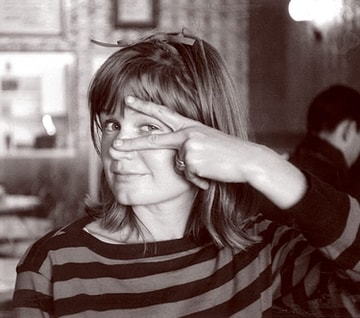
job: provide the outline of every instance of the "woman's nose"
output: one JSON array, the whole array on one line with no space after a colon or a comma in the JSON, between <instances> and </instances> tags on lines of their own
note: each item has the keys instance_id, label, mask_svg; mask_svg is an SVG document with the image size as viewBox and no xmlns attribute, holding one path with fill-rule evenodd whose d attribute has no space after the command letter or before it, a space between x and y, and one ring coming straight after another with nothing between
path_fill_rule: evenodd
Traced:
<instances>
[{"instance_id":1,"label":"woman's nose","mask_svg":"<svg viewBox=\"0 0 360 318\"><path fill-rule=\"evenodd\" d=\"M109 153L112 159L115 160L126 159L130 159L134 158L136 152L134 151L122 151L117 148L115 144L115 141L121 139L127 139L131 138L131 137L119 132L119 133L113 141L109 149Z\"/></svg>"}]
</instances>

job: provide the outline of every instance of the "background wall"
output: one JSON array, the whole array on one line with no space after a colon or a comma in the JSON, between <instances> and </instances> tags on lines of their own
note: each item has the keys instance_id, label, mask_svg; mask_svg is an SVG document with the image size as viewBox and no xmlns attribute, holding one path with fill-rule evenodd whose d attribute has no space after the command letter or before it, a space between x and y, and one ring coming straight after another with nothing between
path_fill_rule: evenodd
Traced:
<instances>
[{"instance_id":1,"label":"background wall","mask_svg":"<svg viewBox=\"0 0 360 318\"><path fill-rule=\"evenodd\" d=\"M282 152L290 151L303 135L305 131L305 119L308 106L314 96L328 86L337 83L347 84L360 91L360 2L356 0L343 0L343 12L334 20L329 23L321 24L315 24L311 22L296 22L291 19L288 13L288 0L256 0L251 2L249 9L250 16L249 31L249 58L250 62L249 73L249 92L250 114L253 130L257 140L273 147Z\"/></svg>"}]
</instances>

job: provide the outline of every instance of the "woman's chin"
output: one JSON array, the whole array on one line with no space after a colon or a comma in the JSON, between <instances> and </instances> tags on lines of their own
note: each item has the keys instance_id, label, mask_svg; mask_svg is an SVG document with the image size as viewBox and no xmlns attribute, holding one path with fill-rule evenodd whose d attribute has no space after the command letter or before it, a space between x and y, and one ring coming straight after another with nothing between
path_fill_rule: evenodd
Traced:
<instances>
[{"instance_id":1,"label":"woman's chin","mask_svg":"<svg viewBox=\"0 0 360 318\"><path fill-rule=\"evenodd\" d=\"M125 206L142 205L146 205L146 200L145 202L144 198L140 198L136 196L132 195L128 195L122 194L121 195L117 194L115 197L118 203Z\"/></svg>"}]
</instances>

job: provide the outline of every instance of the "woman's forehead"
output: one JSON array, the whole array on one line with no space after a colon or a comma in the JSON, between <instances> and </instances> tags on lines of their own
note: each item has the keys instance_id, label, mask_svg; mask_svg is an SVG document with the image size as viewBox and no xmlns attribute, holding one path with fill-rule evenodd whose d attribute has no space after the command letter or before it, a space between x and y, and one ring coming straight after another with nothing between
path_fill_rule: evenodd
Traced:
<instances>
[{"instance_id":1,"label":"woman's forehead","mask_svg":"<svg viewBox=\"0 0 360 318\"><path fill-rule=\"evenodd\" d=\"M145 113L135 109L129 106L124 102L125 103L118 103L108 110L106 109L102 109L104 110L100 111L100 115L113 115L111 114L120 115L122 116L126 113L127 114L139 114L146 115ZM142 100L145 102L148 100Z\"/></svg>"}]
</instances>

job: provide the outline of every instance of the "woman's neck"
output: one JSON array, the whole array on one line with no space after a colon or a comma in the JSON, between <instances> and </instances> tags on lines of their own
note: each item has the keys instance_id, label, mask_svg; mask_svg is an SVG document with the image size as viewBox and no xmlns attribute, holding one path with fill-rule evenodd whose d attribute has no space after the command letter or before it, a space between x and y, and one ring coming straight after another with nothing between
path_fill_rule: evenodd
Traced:
<instances>
[{"instance_id":1,"label":"woman's neck","mask_svg":"<svg viewBox=\"0 0 360 318\"><path fill-rule=\"evenodd\" d=\"M174 201L159 203L155 205L133 206L132 207L133 212L136 216L141 235L137 230L131 229L129 225L124 227L120 231L112 232L102 227L100 219L89 224L84 229L93 236L102 241L115 244L128 244L163 241L182 238L184 235L186 228L193 204L194 198L189 199L191 200L180 200L174 205Z\"/></svg>"},{"instance_id":2,"label":"woman's neck","mask_svg":"<svg viewBox=\"0 0 360 318\"><path fill-rule=\"evenodd\" d=\"M133 206L133 210L140 222L140 227L142 228L146 241L160 241L183 238L185 232L192 206L192 202L185 202L184 204L170 207L165 205L158 204L155 206Z\"/></svg>"}]
</instances>

